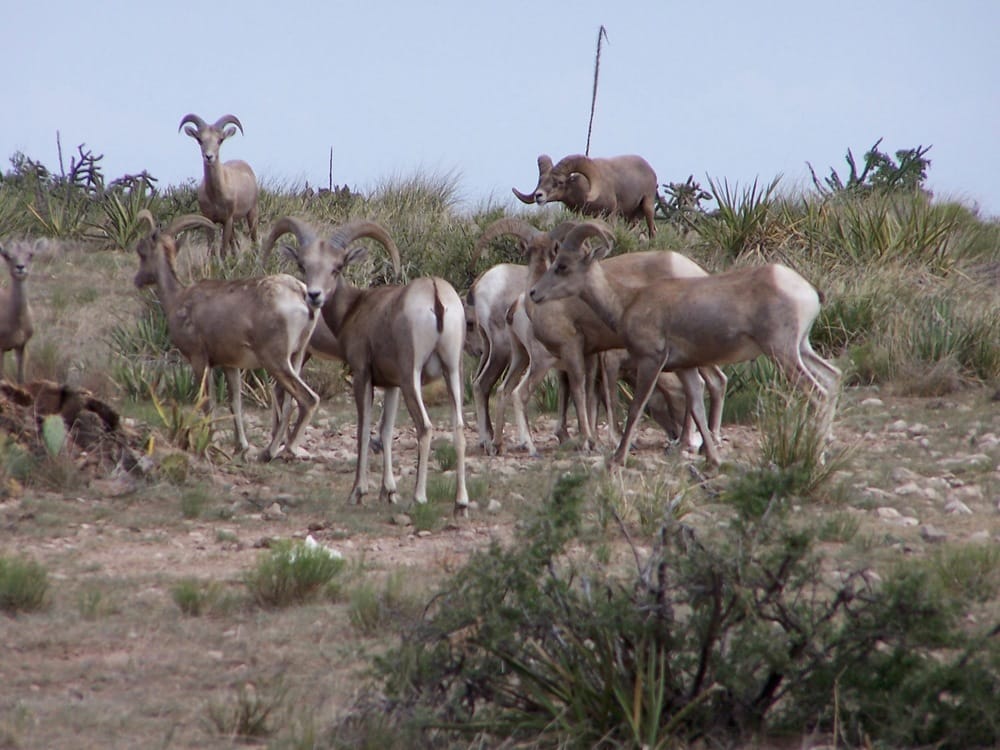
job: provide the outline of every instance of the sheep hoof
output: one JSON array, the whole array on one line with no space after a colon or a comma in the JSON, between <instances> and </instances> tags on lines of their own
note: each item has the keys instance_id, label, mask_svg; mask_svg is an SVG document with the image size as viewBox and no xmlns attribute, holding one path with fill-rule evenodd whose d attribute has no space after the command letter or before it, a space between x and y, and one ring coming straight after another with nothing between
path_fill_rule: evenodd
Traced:
<instances>
[{"instance_id":1,"label":"sheep hoof","mask_svg":"<svg viewBox=\"0 0 1000 750\"><path fill-rule=\"evenodd\" d=\"M498 455L499 451L499 447L491 442L485 441L481 441L480 446L483 451L485 455L492 456Z\"/></svg>"},{"instance_id":2,"label":"sheep hoof","mask_svg":"<svg viewBox=\"0 0 1000 750\"><path fill-rule=\"evenodd\" d=\"M380 502L386 502L390 504L398 504L399 500L398 492L395 488L391 489L382 488L380 492Z\"/></svg>"},{"instance_id":3,"label":"sheep hoof","mask_svg":"<svg viewBox=\"0 0 1000 750\"><path fill-rule=\"evenodd\" d=\"M454 511L453 516L457 519L469 519L469 505L456 505Z\"/></svg>"},{"instance_id":4,"label":"sheep hoof","mask_svg":"<svg viewBox=\"0 0 1000 750\"><path fill-rule=\"evenodd\" d=\"M354 487L352 490L348 499L348 504L357 505L363 505L363 497L366 493L358 488L359 487Z\"/></svg>"}]
</instances>

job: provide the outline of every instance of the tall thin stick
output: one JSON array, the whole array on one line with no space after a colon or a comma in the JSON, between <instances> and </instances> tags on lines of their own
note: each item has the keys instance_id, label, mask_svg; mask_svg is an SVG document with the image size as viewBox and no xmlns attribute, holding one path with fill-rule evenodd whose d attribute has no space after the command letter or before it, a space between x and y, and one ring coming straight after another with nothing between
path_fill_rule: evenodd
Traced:
<instances>
[{"instance_id":1,"label":"tall thin stick","mask_svg":"<svg viewBox=\"0 0 1000 750\"><path fill-rule=\"evenodd\" d=\"M600 61L602 46L602 40L607 40L608 36L604 25L601 25L598 32L596 53L591 107L587 135L587 139L585 155L589 156L592 128L596 105L596 100L598 88Z\"/></svg>"},{"instance_id":2,"label":"tall thin stick","mask_svg":"<svg viewBox=\"0 0 1000 750\"><path fill-rule=\"evenodd\" d=\"M329 162L328 184L328 188L332 193L333 187L333 183L332 179L333 171L333 148L331 145L330 149Z\"/></svg>"}]
</instances>

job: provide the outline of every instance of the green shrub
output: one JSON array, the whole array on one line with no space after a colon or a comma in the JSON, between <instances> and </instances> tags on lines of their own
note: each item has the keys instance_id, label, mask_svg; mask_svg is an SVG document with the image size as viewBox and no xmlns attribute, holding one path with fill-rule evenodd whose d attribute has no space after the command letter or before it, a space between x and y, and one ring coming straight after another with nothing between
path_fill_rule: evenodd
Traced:
<instances>
[{"instance_id":1,"label":"green shrub","mask_svg":"<svg viewBox=\"0 0 1000 750\"><path fill-rule=\"evenodd\" d=\"M244 581L254 601L264 607L284 607L303 603L316 597L331 584L344 567L344 560L322 546L310 546L303 542L279 541L269 550L260 555L255 568L245 574Z\"/></svg>"},{"instance_id":2,"label":"green shrub","mask_svg":"<svg viewBox=\"0 0 1000 750\"><path fill-rule=\"evenodd\" d=\"M36 562L21 558L0 557L0 610L10 615L15 615L22 612L32 612L41 609L44 605L49 586L47 572L43 566Z\"/></svg>"}]
</instances>

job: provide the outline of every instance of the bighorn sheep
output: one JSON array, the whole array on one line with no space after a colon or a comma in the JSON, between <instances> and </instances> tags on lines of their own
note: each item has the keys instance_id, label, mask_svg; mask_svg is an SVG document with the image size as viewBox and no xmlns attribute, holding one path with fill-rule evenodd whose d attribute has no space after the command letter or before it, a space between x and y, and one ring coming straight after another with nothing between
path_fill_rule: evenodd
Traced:
<instances>
[{"instance_id":1,"label":"bighorn sheep","mask_svg":"<svg viewBox=\"0 0 1000 750\"><path fill-rule=\"evenodd\" d=\"M524 194L513 187L513 192L523 203L540 205L550 202L561 202L569 209L590 217L621 216L634 224L644 217L650 238L656 235L654 217L657 195L657 177L649 163L640 156L629 155L606 158L592 158L581 155L567 156L554 165L550 157L544 154L538 157L539 180L532 194Z\"/></svg>"},{"instance_id":2,"label":"bighorn sheep","mask_svg":"<svg viewBox=\"0 0 1000 750\"><path fill-rule=\"evenodd\" d=\"M197 227L214 229L213 223L202 215L192 214L179 217L163 230L157 229L151 213L144 209L139 216L152 227L149 236L140 240L136 248L141 264L133 282L138 287L154 286L167 318L171 341L190 363L198 380L203 382L210 368L221 367L226 377L238 451L248 450L242 417L241 369L262 367L272 376L278 388L289 394L299 407L297 420L284 449L292 454L302 432L318 405L319 397L300 377L301 364L319 315L319 306L307 295L305 284L289 275L281 274L245 280L203 280L185 287L178 279L175 266L177 235L184 230ZM278 454L289 416L288 411L260 457L267 461Z\"/></svg>"},{"instance_id":3,"label":"bighorn sheep","mask_svg":"<svg viewBox=\"0 0 1000 750\"><path fill-rule=\"evenodd\" d=\"M593 448L593 426L588 418L587 369L586 358L591 355L625 346L620 335L599 318L589 305L578 299L563 299L541 306L529 297L525 301L525 309L531 322L534 335L562 364L568 376L570 393L577 410L580 428L581 446L585 451ZM653 279L703 276L707 273L694 262L682 255L668 251L647 251L620 255L603 261L602 265L608 274L626 286L641 286ZM491 224L477 242L477 247L505 234L517 237L529 259L529 288L543 276L558 248L561 231L552 236L519 219L505 218ZM702 371L710 393L712 429L718 434L721 430L721 420L726 382L725 376L718 367L707 367ZM606 226L597 222L588 222L583 226L588 226L604 239L606 246L611 247L610 235ZM668 390L663 390L664 396L669 399ZM569 234L580 231L577 226ZM686 419L685 432L690 431Z\"/></svg>"},{"instance_id":4,"label":"bighorn sheep","mask_svg":"<svg viewBox=\"0 0 1000 750\"><path fill-rule=\"evenodd\" d=\"M460 297L449 283L437 277L422 277L402 286L382 286L364 290L353 286L341 275L347 266L366 257L367 249L348 245L361 237L376 239L388 249L398 274L400 261L398 249L386 231L374 222L356 221L340 226L328 239L319 238L313 228L300 219L286 216L278 220L261 249L266 258L279 236L292 232L298 241L298 247L284 246L304 275L311 304L322 308L324 320L341 344L346 362L351 367L358 418L357 430L358 450L356 476L349 502L360 503L368 490L368 453L374 387L385 388L383 427L383 475L380 496L394 503L398 492L391 468L391 433L401 392L416 429L418 441L418 463L414 501L426 503L426 486L432 426L420 390L424 381L443 376L451 399L453 434L456 456L456 514L467 515L469 502L465 479L465 442L461 403L462 394L461 369L465 330L465 313Z\"/></svg>"},{"instance_id":5,"label":"bighorn sheep","mask_svg":"<svg viewBox=\"0 0 1000 750\"><path fill-rule=\"evenodd\" d=\"M30 268L30 264L40 241L34 243L19 241L0 247L0 254L7 264L12 282L9 288L0 290L0 378L4 378L4 361L7 351L13 350L16 364L17 383L24 383L25 346L33 334L33 327L31 311L28 303L25 286Z\"/></svg>"},{"instance_id":6,"label":"bighorn sheep","mask_svg":"<svg viewBox=\"0 0 1000 750\"><path fill-rule=\"evenodd\" d=\"M771 358L785 375L819 404L824 427L829 435L840 374L839 369L817 355L809 344L809 331L821 308L818 292L794 270L779 264L742 268L710 276L661 280L642 286L629 286L608 272L605 263L596 262L608 251L604 248L588 249L582 245L588 237L600 236L600 228L586 223L569 234L548 270L533 286L528 296L543 308L566 298L584 301L609 328L616 329L637 366L637 383L621 442L609 462L622 466L643 407L662 370L675 371L683 384L685 395L704 438L708 463L718 466L719 458L715 442L705 423L702 382L694 368L751 360L764 353Z\"/></svg>"},{"instance_id":7,"label":"bighorn sheep","mask_svg":"<svg viewBox=\"0 0 1000 750\"><path fill-rule=\"evenodd\" d=\"M194 127L185 127L185 133L196 140L200 146L204 164L204 177L198 191L198 200L200 211L213 222L222 225L223 229L220 245L220 255L224 256L231 250L235 251L237 247L234 226L235 220L246 219L252 242L258 242L258 186L255 174L249 164L241 160L220 161L219 151L223 141L236 133L236 127L243 133L243 128L238 118L231 114L226 114L210 125L196 114L188 114L181 120L178 131L190 122Z\"/></svg>"}]
</instances>

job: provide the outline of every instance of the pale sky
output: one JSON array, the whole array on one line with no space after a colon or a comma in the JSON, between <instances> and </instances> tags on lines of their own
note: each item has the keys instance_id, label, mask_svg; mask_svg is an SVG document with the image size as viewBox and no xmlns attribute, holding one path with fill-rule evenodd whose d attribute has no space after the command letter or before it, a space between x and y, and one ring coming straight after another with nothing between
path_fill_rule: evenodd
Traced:
<instances>
[{"instance_id":1,"label":"pale sky","mask_svg":"<svg viewBox=\"0 0 1000 750\"><path fill-rule=\"evenodd\" d=\"M298 1L126 2L20 1L5 5L0 156L4 173L17 150L57 171L56 130L61 136L65 166L80 143L101 154L106 180L147 169L164 186L202 177L198 144L176 129L188 111L213 121L226 112L239 116L246 131L223 144L223 159L246 159L266 185L327 185L329 147L334 148L334 182L365 190L397 176L454 173L467 204L516 204L510 188L533 189L540 152L558 158L585 151L597 31L607 27L590 155L642 154L653 166L661 184L694 176L707 188L708 177L740 186L781 176L786 193L810 186L807 161L824 177L832 166L845 176L847 148L858 158L881 136L883 152L931 145L928 187L940 198L960 200L986 217L1000 217L1000 3L995 0L801 0L694 2L491 2L304 2Z\"/></svg>"}]
</instances>

